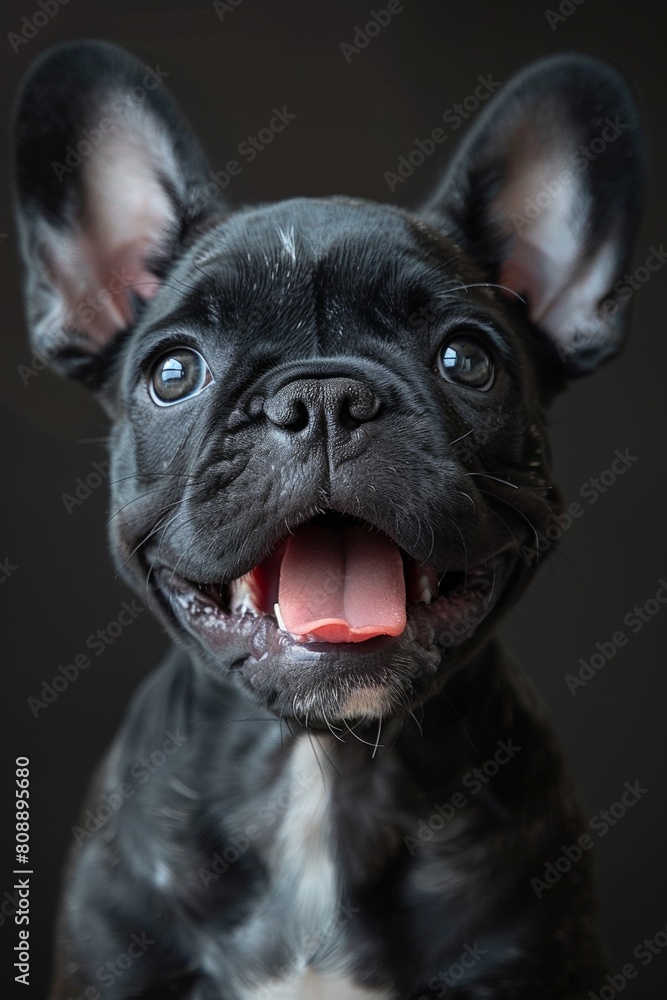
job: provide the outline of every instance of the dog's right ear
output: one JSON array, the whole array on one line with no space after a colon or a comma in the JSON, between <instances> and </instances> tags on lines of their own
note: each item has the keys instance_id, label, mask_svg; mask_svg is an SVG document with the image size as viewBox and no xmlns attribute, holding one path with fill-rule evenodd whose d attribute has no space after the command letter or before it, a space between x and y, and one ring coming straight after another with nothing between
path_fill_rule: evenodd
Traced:
<instances>
[{"instance_id":1,"label":"dog's right ear","mask_svg":"<svg viewBox=\"0 0 667 1000\"><path fill-rule=\"evenodd\" d=\"M646 152L640 117L631 89L613 67L582 54L563 53L540 60L522 70L494 96L467 135L427 209L427 218L445 231L472 255L490 282L502 284L518 312L530 321L557 382L589 373L621 348L628 325L628 300L622 275L628 266L642 202Z\"/></svg>"},{"instance_id":2,"label":"dog's right ear","mask_svg":"<svg viewBox=\"0 0 667 1000\"><path fill-rule=\"evenodd\" d=\"M150 68L122 49L99 40L64 44L46 52L31 68L18 99L15 114L15 179L19 241L26 270L26 312L33 350L60 371L95 385L118 336L133 328L141 304L154 296L194 230L223 209L202 153L184 126L163 84L161 67Z\"/></svg>"}]
</instances>

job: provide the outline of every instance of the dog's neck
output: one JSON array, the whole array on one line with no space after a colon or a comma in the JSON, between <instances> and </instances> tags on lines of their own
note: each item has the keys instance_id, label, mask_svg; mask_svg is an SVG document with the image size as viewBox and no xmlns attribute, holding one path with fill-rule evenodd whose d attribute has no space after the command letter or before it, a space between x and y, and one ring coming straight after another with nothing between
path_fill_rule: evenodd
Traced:
<instances>
[{"instance_id":1,"label":"dog's neck","mask_svg":"<svg viewBox=\"0 0 667 1000\"><path fill-rule=\"evenodd\" d=\"M210 817L211 838L187 878L203 879L205 904L217 912L216 891L238 893L240 907L261 881L263 905L252 912L235 946L251 963L275 947L293 956L295 970L311 966L332 971L343 968L355 914L394 905L382 899L387 873L410 856L410 885L428 910L439 897L432 882L433 847L438 838L442 878L451 879L450 894L453 913L479 860L475 852L450 859L448 845L467 839L471 828L481 823L501 830L510 823L512 803L521 799L528 770L536 773L530 750L539 723L512 678L512 668L493 641L414 718L408 714L378 723L351 725L341 733L295 727L267 714L191 668L185 698L182 662L174 672L179 698L167 700L180 714L168 724L186 724L189 761L180 773L177 754L171 779L189 785L198 796L197 815ZM502 742L509 750L503 758L509 767L470 785L463 780L495 756ZM144 871L159 863L161 845L153 835L142 842ZM209 975L227 975L211 952ZM552 762L545 759L540 766L552 769ZM150 739L143 727L140 739Z\"/></svg>"},{"instance_id":2,"label":"dog's neck","mask_svg":"<svg viewBox=\"0 0 667 1000\"><path fill-rule=\"evenodd\" d=\"M376 816L368 825L377 832L378 813L384 809L394 822L398 811L416 805L412 798L440 794L450 786L454 789L469 769L494 757L498 739L509 738L520 730L528 701L534 711L534 695L520 688L522 682L496 640L492 640L420 710L401 710L387 719L344 723L316 729L277 719L196 670L191 678L192 712L205 723L198 729L193 726L193 735L209 771L211 759L244 759L246 766L223 777L237 799L252 801L260 789L300 783L294 766L297 759L325 785L341 835L353 828L356 843L360 835L359 821L349 822L356 803L363 799L366 813L373 802Z\"/></svg>"}]
</instances>

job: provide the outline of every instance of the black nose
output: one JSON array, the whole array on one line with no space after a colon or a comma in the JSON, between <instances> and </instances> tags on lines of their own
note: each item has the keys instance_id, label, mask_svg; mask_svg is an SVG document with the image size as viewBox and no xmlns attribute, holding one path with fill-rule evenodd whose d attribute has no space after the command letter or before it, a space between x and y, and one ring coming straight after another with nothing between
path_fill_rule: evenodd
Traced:
<instances>
[{"instance_id":1,"label":"black nose","mask_svg":"<svg viewBox=\"0 0 667 1000\"><path fill-rule=\"evenodd\" d=\"M264 402L264 410L269 420L275 425L295 433L326 424L332 430L341 428L353 429L375 417L380 409L380 401L370 386L363 382L347 377L334 377L315 379L296 379L283 386Z\"/></svg>"}]
</instances>

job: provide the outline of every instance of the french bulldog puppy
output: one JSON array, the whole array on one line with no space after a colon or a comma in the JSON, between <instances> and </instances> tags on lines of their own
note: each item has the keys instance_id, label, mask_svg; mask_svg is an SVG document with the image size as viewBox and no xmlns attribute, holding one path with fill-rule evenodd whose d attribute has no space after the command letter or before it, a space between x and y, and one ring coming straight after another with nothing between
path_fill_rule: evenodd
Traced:
<instances>
[{"instance_id":1,"label":"french bulldog puppy","mask_svg":"<svg viewBox=\"0 0 667 1000\"><path fill-rule=\"evenodd\" d=\"M582 55L563 55L535 63L506 83L477 117L429 203L413 211L341 196L232 208L158 76L131 54L104 42L84 41L49 49L30 70L15 110L16 196L28 325L34 351L91 389L110 418L111 548L116 568L174 637L173 653L140 687L96 779L86 809L100 821L78 827L62 905L53 1000L175 997L190 1000L392 1000L525 998L580 999L604 983L584 813L540 701L493 635L541 562L541 541L563 508L552 474L544 410L569 379L590 372L620 349L628 319L621 284L640 209L644 153L635 101L615 69Z\"/></svg>"}]
</instances>

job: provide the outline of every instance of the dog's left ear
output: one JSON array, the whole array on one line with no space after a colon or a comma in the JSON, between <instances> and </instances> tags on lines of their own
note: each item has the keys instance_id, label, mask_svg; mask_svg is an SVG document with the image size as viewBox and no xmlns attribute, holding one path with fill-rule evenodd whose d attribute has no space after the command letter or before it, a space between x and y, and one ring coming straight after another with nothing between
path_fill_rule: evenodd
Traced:
<instances>
[{"instance_id":1,"label":"dog's left ear","mask_svg":"<svg viewBox=\"0 0 667 1000\"><path fill-rule=\"evenodd\" d=\"M426 207L427 216L469 252L490 280L525 298L528 317L560 359L559 370L565 377L584 374L620 348L627 324L629 289L621 280L629 257L640 211L645 157L637 109L630 91L617 72L605 64L581 55L562 55L534 63L510 81L491 101L465 140L435 197Z\"/></svg>"},{"instance_id":2,"label":"dog's left ear","mask_svg":"<svg viewBox=\"0 0 667 1000\"><path fill-rule=\"evenodd\" d=\"M165 88L161 67L149 67L125 50L103 41L80 41L57 46L42 54L28 73L14 111L15 175L18 229L26 276L26 313L33 349L57 370L96 386L121 336L133 328L142 304L151 299L197 229L222 210L216 184L211 182L204 157Z\"/></svg>"}]
</instances>

